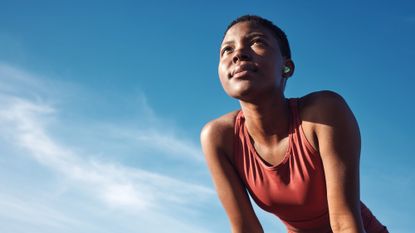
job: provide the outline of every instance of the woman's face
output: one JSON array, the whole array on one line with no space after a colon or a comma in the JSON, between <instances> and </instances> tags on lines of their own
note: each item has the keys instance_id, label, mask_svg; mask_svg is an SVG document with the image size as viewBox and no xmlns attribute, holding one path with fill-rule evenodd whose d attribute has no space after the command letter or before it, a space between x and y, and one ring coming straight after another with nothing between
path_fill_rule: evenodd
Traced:
<instances>
[{"instance_id":1,"label":"woman's face","mask_svg":"<svg viewBox=\"0 0 415 233\"><path fill-rule=\"evenodd\" d=\"M221 83L225 91L230 96L242 100L251 100L253 98L272 93L279 90L282 94L283 88L282 68L284 61L279 48L277 39L273 35L269 29L259 25L254 25L248 22L240 22L231 27L227 32L222 43L220 51L220 60L218 70Z\"/></svg>"}]
</instances>

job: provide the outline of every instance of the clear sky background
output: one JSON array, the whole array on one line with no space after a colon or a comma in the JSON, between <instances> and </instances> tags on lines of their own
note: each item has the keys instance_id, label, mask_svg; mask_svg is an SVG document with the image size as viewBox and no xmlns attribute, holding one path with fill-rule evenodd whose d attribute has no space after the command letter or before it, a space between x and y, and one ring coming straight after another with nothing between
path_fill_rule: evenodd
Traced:
<instances>
[{"instance_id":1,"label":"clear sky background","mask_svg":"<svg viewBox=\"0 0 415 233\"><path fill-rule=\"evenodd\" d=\"M230 232L228 220L216 196L199 144L199 133L202 126L210 120L239 107L238 102L226 96L219 83L217 72L220 42L227 24L236 17L247 13L260 15L271 20L285 30L291 44L296 71L287 84L286 97L298 97L313 91L328 89L340 93L347 101L358 119L362 136L361 175L361 198L384 224L394 233L411 233L415 227L413 219L415 207L415 151L412 137L414 130L415 3L411 1L179 1L0 1L0 233L41 232L81 233L85 232L196 233ZM265 232L285 232L284 228L276 218L257 209Z\"/></svg>"}]
</instances>

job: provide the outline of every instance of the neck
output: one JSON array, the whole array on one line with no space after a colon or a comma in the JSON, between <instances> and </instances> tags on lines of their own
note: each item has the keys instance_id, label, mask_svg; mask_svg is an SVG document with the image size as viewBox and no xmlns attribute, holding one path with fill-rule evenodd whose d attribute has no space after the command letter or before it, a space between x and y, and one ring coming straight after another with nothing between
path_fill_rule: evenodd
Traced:
<instances>
[{"instance_id":1,"label":"neck","mask_svg":"<svg viewBox=\"0 0 415 233\"><path fill-rule=\"evenodd\" d=\"M263 99L255 103L240 101L242 111L243 111L245 119L245 125L254 141L263 144L277 143L288 135L289 125L290 124L289 119L290 114L289 110L288 101L283 95L276 95L272 96L274 97Z\"/></svg>"}]
</instances>

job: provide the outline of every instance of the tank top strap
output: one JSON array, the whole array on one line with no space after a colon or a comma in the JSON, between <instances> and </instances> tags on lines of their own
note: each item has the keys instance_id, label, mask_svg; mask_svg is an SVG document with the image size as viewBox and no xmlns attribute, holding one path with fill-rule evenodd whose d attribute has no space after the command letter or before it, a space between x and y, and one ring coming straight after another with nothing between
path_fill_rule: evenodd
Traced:
<instances>
[{"instance_id":1,"label":"tank top strap","mask_svg":"<svg viewBox=\"0 0 415 233\"><path fill-rule=\"evenodd\" d=\"M241 119L243 115L242 110L239 110L235 119L234 126L234 136L238 136L240 132L240 128L242 123L242 119Z\"/></svg>"},{"instance_id":2,"label":"tank top strap","mask_svg":"<svg viewBox=\"0 0 415 233\"><path fill-rule=\"evenodd\" d=\"M242 109L241 111L240 109L235 119L234 124L233 144L233 149L232 162L235 166L240 161L238 160L241 154L241 146L245 144L244 142L243 127L244 122Z\"/></svg>"}]
</instances>

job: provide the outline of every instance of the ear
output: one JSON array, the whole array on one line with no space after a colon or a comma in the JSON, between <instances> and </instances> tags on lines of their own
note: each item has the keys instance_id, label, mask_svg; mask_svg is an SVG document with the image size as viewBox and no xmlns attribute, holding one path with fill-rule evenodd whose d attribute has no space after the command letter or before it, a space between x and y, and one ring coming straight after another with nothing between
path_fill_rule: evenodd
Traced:
<instances>
[{"instance_id":1,"label":"ear","mask_svg":"<svg viewBox=\"0 0 415 233\"><path fill-rule=\"evenodd\" d=\"M284 68L283 67L282 77L284 78L288 78L292 76L294 72L295 66L294 62L290 59L285 59L283 66Z\"/></svg>"}]
</instances>

